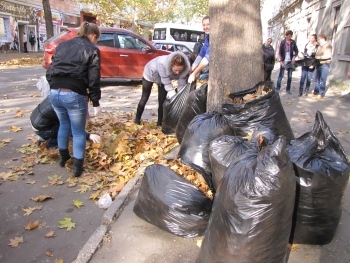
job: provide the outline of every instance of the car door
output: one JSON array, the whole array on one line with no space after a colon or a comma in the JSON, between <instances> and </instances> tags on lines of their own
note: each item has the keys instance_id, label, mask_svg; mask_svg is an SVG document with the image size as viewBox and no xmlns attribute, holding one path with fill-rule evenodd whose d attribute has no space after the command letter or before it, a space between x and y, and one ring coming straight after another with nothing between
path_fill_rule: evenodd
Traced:
<instances>
[{"instance_id":1,"label":"car door","mask_svg":"<svg viewBox=\"0 0 350 263\"><path fill-rule=\"evenodd\" d=\"M118 38L119 52L119 77L123 78L132 79L141 79L143 74L143 70L148 61L160 55L159 51L150 46L140 38L136 36L130 34L124 33L118 33L117 40Z\"/></svg>"},{"instance_id":2,"label":"car door","mask_svg":"<svg viewBox=\"0 0 350 263\"><path fill-rule=\"evenodd\" d=\"M117 48L116 41L116 36L115 32L101 32L100 38L99 39L97 43L97 47L99 48L100 52L101 64L101 68L100 72L101 74L101 78L115 78L119 77L119 49Z\"/></svg>"}]
</instances>

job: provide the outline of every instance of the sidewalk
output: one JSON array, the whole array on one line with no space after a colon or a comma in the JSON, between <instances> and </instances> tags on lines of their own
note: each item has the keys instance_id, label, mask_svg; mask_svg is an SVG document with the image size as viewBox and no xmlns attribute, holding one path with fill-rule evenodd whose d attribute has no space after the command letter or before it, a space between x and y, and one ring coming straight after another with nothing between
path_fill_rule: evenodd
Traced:
<instances>
[{"instance_id":1,"label":"sidewalk","mask_svg":"<svg viewBox=\"0 0 350 263\"><path fill-rule=\"evenodd\" d=\"M43 51L34 52L24 53L20 53L17 51L12 50L5 53L1 52L0 53L0 64L3 62L8 61L12 59L29 58L39 58L43 57Z\"/></svg>"},{"instance_id":2,"label":"sidewalk","mask_svg":"<svg viewBox=\"0 0 350 263\"><path fill-rule=\"evenodd\" d=\"M170 234L138 218L133 212L133 208L142 176L141 171L133 180L129 182L122 195L118 196L111 207L105 213L101 226L92 236L80 252L75 262L110 263L114 262L133 263L157 263L194 262L200 249L197 245L198 238L186 239ZM343 132L349 129L350 110L349 110L350 102L342 98L340 92L333 90L328 90L326 96L322 101L309 97L298 97L300 70L293 72L292 95L287 95L285 91L286 77L283 79L280 97L285 111L296 138L311 130L314 123L315 114L317 110L321 111L326 121L341 142L347 156L350 156L350 132ZM319 246L299 245L290 253L289 263L328 263L332 262L347 263L350 257L350 190L348 186L344 199L342 218L333 241L329 245ZM273 81L276 82L278 73L277 65L273 73ZM112 219L114 215L119 215L116 219Z\"/></svg>"}]
</instances>

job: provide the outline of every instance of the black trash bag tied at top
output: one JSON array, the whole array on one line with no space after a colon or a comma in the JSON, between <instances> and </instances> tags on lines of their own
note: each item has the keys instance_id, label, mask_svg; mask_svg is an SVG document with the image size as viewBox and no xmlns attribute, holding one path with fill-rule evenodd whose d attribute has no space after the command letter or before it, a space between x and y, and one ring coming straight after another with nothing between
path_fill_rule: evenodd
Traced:
<instances>
[{"instance_id":1,"label":"black trash bag tied at top","mask_svg":"<svg viewBox=\"0 0 350 263\"><path fill-rule=\"evenodd\" d=\"M284 263L288 262L288 242L291 230L295 193L295 177L292 164L286 151L286 140L284 136L280 136L273 144L260 148L256 144L248 143L253 148L239 157L228 167L220 183L215 196L209 222L196 262L201 263L237 262L242 263L273 262Z\"/></svg>"},{"instance_id":2,"label":"black trash bag tied at top","mask_svg":"<svg viewBox=\"0 0 350 263\"><path fill-rule=\"evenodd\" d=\"M294 140L291 141L287 148L290 157L295 166L297 186L296 201L293 222L293 226L290 243L303 244L321 245L328 244L333 238L341 217L344 193L349 179L350 167L342 146L324 119L320 111L317 111L314 125L311 131Z\"/></svg>"},{"instance_id":3,"label":"black trash bag tied at top","mask_svg":"<svg viewBox=\"0 0 350 263\"><path fill-rule=\"evenodd\" d=\"M212 205L212 201L206 196L195 186L183 178L167 167L158 165L151 165L146 168L145 172L133 210L136 215L142 219L158 227L163 230L176 235L188 238L196 237L203 235L208 223Z\"/></svg>"},{"instance_id":4,"label":"black trash bag tied at top","mask_svg":"<svg viewBox=\"0 0 350 263\"><path fill-rule=\"evenodd\" d=\"M276 136L283 135L286 137L287 143L294 137L290 124L287 118L280 100L279 94L276 92L272 86L273 82L260 82L250 89L240 92L228 94L231 101L223 104L223 113L229 124L235 132L235 135L243 137L255 130L258 125L262 125L272 130Z\"/></svg>"},{"instance_id":5,"label":"black trash bag tied at top","mask_svg":"<svg viewBox=\"0 0 350 263\"><path fill-rule=\"evenodd\" d=\"M243 154L247 151L253 148L246 142L257 143L261 140L265 141L265 145L273 143L275 140L275 136L271 130L267 128L259 125L250 137L249 136L244 138L240 137L225 135L211 141L209 148L209 156L212 172L212 179L214 190L216 190L225 172L231 163L238 157Z\"/></svg>"},{"instance_id":6,"label":"black trash bag tied at top","mask_svg":"<svg viewBox=\"0 0 350 263\"><path fill-rule=\"evenodd\" d=\"M212 191L214 190L212 182L211 168L209 156L209 146L211 141L223 135L234 135L233 131L229 125L227 120L223 117L223 115L217 112L208 112L196 116L187 127L180 147L179 156L182 162L201 174L204 178L207 184Z\"/></svg>"},{"instance_id":7,"label":"black trash bag tied at top","mask_svg":"<svg viewBox=\"0 0 350 263\"><path fill-rule=\"evenodd\" d=\"M175 132L178 142L181 143L185 132L189 124L193 119L194 117L198 115L206 112L207 94L207 90L208 84L204 84L199 88L192 91L191 91L186 101L178 121Z\"/></svg>"},{"instance_id":8,"label":"black trash bag tied at top","mask_svg":"<svg viewBox=\"0 0 350 263\"><path fill-rule=\"evenodd\" d=\"M183 108L184 107L189 94L191 90L191 84L189 83L184 87L180 90L170 99L166 99L163 104L163 113L162 128L162 132L165 134L171 134L175 133L176 126Z\"/></svg>"}]
</instances>

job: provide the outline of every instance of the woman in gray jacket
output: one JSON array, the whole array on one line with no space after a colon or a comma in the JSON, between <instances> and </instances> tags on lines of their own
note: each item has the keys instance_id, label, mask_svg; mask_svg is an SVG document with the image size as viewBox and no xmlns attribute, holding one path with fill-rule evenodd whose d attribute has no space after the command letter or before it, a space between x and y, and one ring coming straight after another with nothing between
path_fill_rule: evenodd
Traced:
<instances>
[{"instance_id":1,"label":"woman in gray jacket","mask_svg":"<svg viewBox=\"0 0 350 263\"><path fill-rule=\"evenodd\" d=\"M142 93L141 98L138 104L136 115L134 122L137 124L141 124L141 117L150 95L153 84L154 83L158 84L158 119L157 126L162 126L163 110L162 106L166 98L169 99L175 95L177 91L172 85L172 81L178 80L178 90L184 88L187 83L188 74L190 70L190 63L186 55L182 52L173 52L171 54L154 58L145 65L142 82Z\"/></svg>"}]
</instances>

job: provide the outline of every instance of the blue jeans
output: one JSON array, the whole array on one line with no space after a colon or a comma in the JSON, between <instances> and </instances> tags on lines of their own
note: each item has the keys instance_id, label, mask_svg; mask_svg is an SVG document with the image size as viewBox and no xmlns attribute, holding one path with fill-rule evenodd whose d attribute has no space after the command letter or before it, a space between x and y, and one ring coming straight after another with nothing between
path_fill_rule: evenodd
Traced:
<instances>
[{"instance_id":1,"label":"blue jeans","mask_svg":"<svg viewBox=\"0 0 350 263\"><path fill-rule=\"evenodd\" d=\"M330 67L330 64L322 64L316 68L315 85L314 92L312 92L316 95L320 95L323 96L325 95L326 83Z\"/></svg>"},{"instance_id":2,"label":"blue jeans","mask_svg":"<svg viewBox=\"0 0 350 263\"><path fill-rule=\"evenodd\" d=\"M280 91L281 87L281 83L284 76L284 73L286 69L288 73L287 85L286 90L288 93L290 90L292 78L292 73L293 69L292 67L286 68L281 66L280 65L280 70L277 82L276 91ZM286 64L286 67L287 67L288 64Z\"/></svg>"},{"instance_id":3,"label":"blue jeans","mask_svg":"<svg viewBox=\"0 0 350 263\"><path fill-rule=\"evenodd\" d=\"M308 93L308 91L310 87L312 76L313 73L315 69L314 67L312 68L307 67L309 66L302 66L302 70L300 82L299 93L301 93L302 95L303 92ZM304 89L304 85L306 79L306 83L305 90Z\"/></svg>"},{"instance_id":4,"label":"blue jeans","mask_svg":"<svg viewBox=\"0 0 350 263\"><path fill-rule=\"evenodd\" d=\"M76 93L72 91L62 91L59 89L51 89L50 94L51 102L60 122L60 125L57 138L58 142L58 146L59 150L64 150L68 149L68 145L70 136L71 133L73 136L73 154L74 158L79 159L84 159L85 154L86 140L86 133L85 129L86 125L86 120L88 108L87 97Z\"/></svg>"}]
</instances>

